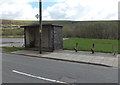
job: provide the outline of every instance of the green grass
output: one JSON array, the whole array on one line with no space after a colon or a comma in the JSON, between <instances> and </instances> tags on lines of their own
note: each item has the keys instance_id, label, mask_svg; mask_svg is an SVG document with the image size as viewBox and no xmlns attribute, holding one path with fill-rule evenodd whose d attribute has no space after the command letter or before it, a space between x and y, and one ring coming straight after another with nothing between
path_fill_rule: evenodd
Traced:
<instances>
[{"instance_id":1,"label":"green grass","mask_svg":"<svg viewBox=\"0 0 120 85\"><path fill-rule=\"evenodd\" d=\"M2 47L4 53L5 52L11 52L21 50L25 50L27 48L19 47Z\"/></svg>"},{"instance_id":2,"label":"green grass","mask_svg":"<svg viewBox=\"0 0 120 85\"><path fill-rule=\"evenodd\" d=\"M64 42L63 46L65 50L73 50L75 47L76 41L78 44L78 50L81 51L91 51L92 45L94 42L95 46L95 51L98 52L107 52L108 53L109 52L118 51L118 41L116 40L100 39L93 39L79 38L71 38L67 40L64 40ZM114 47L115 50L113 50L112 45L116 45Z\"/></svg>"}]
</instances>

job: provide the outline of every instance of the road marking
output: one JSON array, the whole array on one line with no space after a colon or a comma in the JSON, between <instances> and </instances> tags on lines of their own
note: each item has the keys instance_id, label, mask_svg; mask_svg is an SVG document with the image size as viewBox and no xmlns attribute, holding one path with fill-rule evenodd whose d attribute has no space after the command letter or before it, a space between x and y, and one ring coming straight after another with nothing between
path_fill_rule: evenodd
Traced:
<instances>
[{"instance_id":1,"label":"road marking","mask_svg":"<svg viewBox=\"0 0 120 85\"><path fill-rule=\"evenodd\" d=\"M23 75L30 77L39 79L52 82L56 83L60 83L67 84L66 82L56 80L43 77L38 76L34 76L34 75L22 72L16 70L12 70L13 73L15 73Z\"/></svg>"}]
</instances>

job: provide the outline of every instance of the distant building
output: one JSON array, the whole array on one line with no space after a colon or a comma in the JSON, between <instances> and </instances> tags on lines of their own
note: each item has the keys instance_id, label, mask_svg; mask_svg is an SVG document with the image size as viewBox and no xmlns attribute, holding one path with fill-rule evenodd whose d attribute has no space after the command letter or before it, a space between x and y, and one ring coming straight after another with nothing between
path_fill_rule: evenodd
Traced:
<instances>
[{"instance_id":1,"label":"distant building","mask_svg":"<svg viewBox=\"0 0 120 85\"><path fill-rule=\"evenodd\" d=\"M50 24L43 24L42 27L42 50L45 51L52 51L60 49L63 49L63 41L62 30L63 26L56 25ZM39 50L39 43L40 39L39 34L39 26L37 23L36 25L22 26L20 27L23 28L24 28L25 44L25 47L28 48L36 49Z\"/></svg>"}]
</instances>

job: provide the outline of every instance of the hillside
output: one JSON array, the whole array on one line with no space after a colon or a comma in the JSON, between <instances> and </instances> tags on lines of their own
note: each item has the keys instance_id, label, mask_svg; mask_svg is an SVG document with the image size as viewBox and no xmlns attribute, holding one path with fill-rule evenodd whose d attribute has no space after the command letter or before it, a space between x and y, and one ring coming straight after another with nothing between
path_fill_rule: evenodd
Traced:
<instances>
[{"instance_id":1,"label":"hillside","mask_svg":"<svg viewBox=\"0 0 120 85\"><path fill-rule=\"evenodd\" d=\"M100 38L104 39L102 38L107 39L117 39L118 37L117 38L118 34L118 21L68 21L62 20L60 21L44 21L41 23L46 24L55 24L62 25L64 27L63 30L63 37L73 37L88 38ZM2 28L3 36L16 35L23 35L23 28L20 28L21 25L27 25L39 23L38 21L22 20L1 20L2 22ZM9 30L9 34L8 32Z\"/></svg>"}]
</instances>

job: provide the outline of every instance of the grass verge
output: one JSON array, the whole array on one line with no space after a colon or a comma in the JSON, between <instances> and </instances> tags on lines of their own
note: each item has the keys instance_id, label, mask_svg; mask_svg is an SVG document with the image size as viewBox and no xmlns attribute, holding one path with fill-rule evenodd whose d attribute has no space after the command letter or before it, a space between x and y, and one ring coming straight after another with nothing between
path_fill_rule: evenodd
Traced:
<instances>
[{"instance_id":1,"label":"grass verge","mask_svg":"<svg viewBox=\"0 0 120 85\"><path fill-rule=\"evenodd\" d=\"M2 51L5 52L11 52L21 50L26 50L26 48L22 47L2 47Z\"/></svg>"},{"instance_id":2,"label":"grass verge","mask_svg":"<svg viewBox=\"0 0 120 85\"><path fill-rule=\"evenodd\" d=\"M81 51L91 51L92 45L94 42L95 46L95 51L98 52L106 52L104 53L118 52L118 40L114 40L102 39L93 39L79 38L71 38L67 40L64 40L63 46L64 50L73 50L75 47L76 43L78 43L78 50Z\"/></svg>"}]
</instances>

